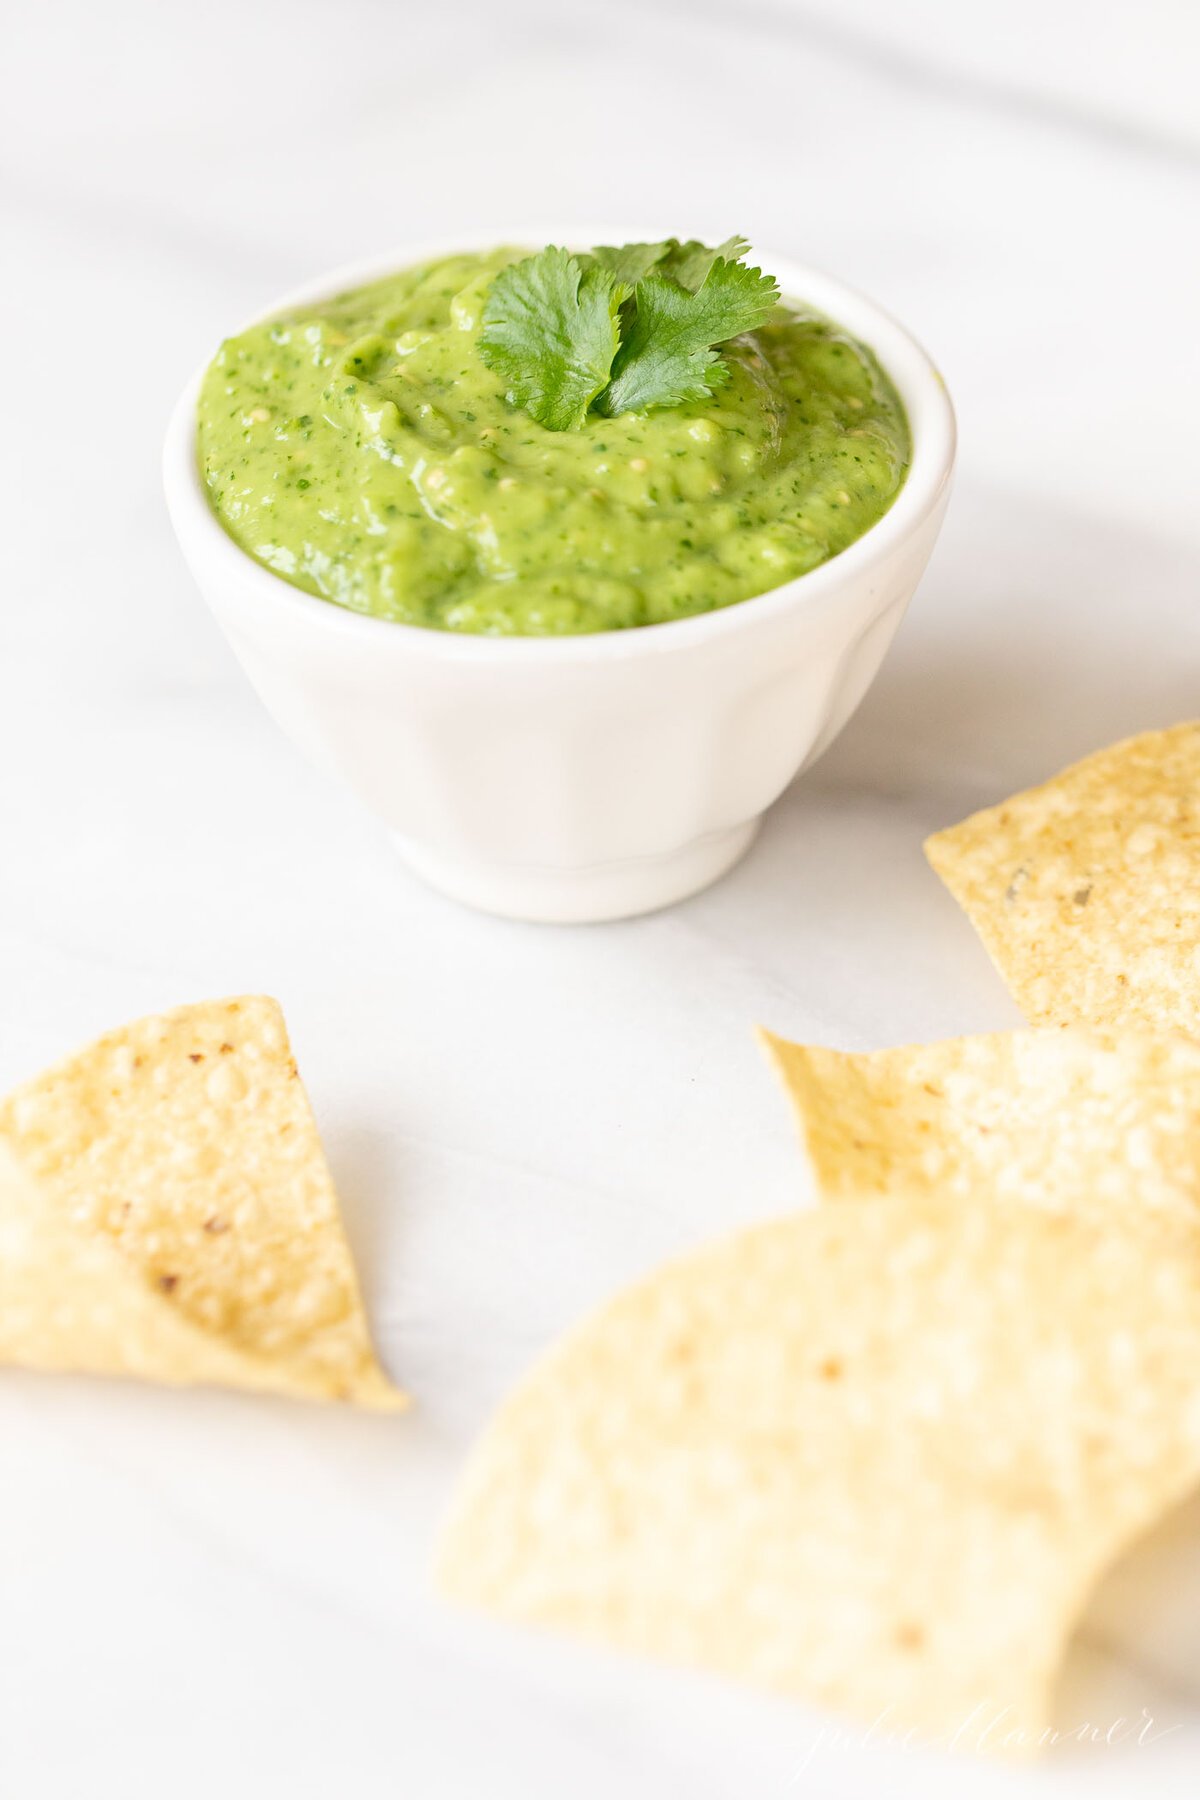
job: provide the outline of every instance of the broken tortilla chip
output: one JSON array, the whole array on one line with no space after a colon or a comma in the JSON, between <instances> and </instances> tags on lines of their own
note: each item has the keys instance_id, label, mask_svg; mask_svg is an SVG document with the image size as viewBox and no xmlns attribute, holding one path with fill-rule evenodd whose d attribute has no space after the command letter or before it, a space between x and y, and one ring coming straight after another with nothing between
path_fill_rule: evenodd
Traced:
<instances>
[{"instance_id":1,"label":"broken tortilla chip","mask_svg":"<svg viewBox=\"0 0 1200 1800\"><path fill-rule=\"evenodd\" d=\"M448 1596L507 1616L675 1662L699 1665L965 1749L1033 1750L1045 1729L1050 1691L1069 1633L1093 1582L1122 1548L1192 1487L1200 1474L1200 1257L1193 1229L1169 1232L1170 1255L1148 1234L1019 1205L971 1207L922 1193L805 1211L704 1250L623 1293L549 1354L507 1401L472 1458L443 1542L439 1579Z\"/></svg>"},{"instance_id":2,"label":"broken tortilla chip","mask_svg":"<svg viewBox=\"0 0 1200 1800\"><path fill-rule=\"evenodd\" d=\"M763 1031L762 1038L791 1098L819 1196L826 1199L856 1198L898 1190L951 1196L964 1203L1017 1200L1092 1217L1100 1224L1171 1214L1200 1228L1200 1045L1186 1038L1060 1028L981 1035L856 1055L791 1043Z\"/></svg>"},{"instance_id":3,"label":"broken tortilla chip","mask_svg":"<svg viewBox=\"0 0 1200 1800\"><path fill-rule=\"evenodd\" d=\"M381 1409L405 1404L375 1360L337 1198L277 1003L262 996L188 1006L117 1030L0 1101L0 1138L40 1198L39 1216L31 1222L28 1187L5 1186L20 1202L12 1249L45 1270L44 1282L6 1280L9 1323L1 1328L0 1356L25 1365L126 1372L173 1382L218 1381L316 1399L339 1399ZM62 1303L46 1248L52 1238L60 1256L71 1239L69 1299ZM85 1297L81 1271L87 1267L103 1285Z\"/></svg>"},{"instance_id":4,"label":"broken tortilla chip","mask_svg":"<svg viewBox=\"0 0 1200 1800\"><path fill-rule=\"evenodd\" d=\"M930 863L967 913L1021 1008L1034 1024L1079 1022L1178 1030L1200 1036L1200 721L1129 739L1089 756L1046 783L934 835L925 846Z\"/></svg>"}]
</instances>

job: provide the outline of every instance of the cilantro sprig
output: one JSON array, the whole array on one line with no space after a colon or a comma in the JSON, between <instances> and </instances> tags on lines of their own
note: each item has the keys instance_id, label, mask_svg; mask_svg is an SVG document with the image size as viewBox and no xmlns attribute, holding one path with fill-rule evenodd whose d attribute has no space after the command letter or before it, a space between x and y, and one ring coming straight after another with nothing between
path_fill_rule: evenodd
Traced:
<instances>
[{"instance_id":1,"label":"cilantro sprig","mask_svg":"<svg viewBox=\"0 0 1200 1800\"><path fill-rule=\"evenodd\" d=\"M480 352L488 366L507 381L509 400L551 430L561 431L580 426L589 406L606 387L620 340L617 312L628 290L599 262L587 266L561 248L552 247L502 271L492 284L484 310Z\"/></svg>"},{"instance_id":2,"label":"cilantro sprig","mask_svg":"<svg viewBox=\"0 0 1200 1800\"><path fill-rule=\"evenodd\" d=\"M703 398L729 376L719 346L762 325L780 298L776 281L742 260L750 247L738 237L712 249L695 240L599 247L577 255L553 246L503 269L492 282L484 306L480 346L483 362L506 381L508 399L544 426L555 431L580 428L589 411L606 416L678 405Z\"/></svg>"}]
</instances>

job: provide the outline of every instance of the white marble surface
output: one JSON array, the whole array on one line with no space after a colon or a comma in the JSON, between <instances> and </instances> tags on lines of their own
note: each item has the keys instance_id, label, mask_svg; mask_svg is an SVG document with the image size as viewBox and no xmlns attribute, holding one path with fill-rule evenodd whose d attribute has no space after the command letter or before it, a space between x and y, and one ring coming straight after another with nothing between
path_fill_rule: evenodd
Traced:
<instances>
[{"instance_id":1,"label":"white marble surface","mask_svg":"<svg viewBox=\"0 0 1200 1800\"><path fill-rule=\"evenodd\" d=\"M919 850L922 833L1118 734L1196 713L1200 687L1198 15L1190 1L889 7L881 0L629 0L418 6L380 0L17 2L5 8L0 209L4 245L3 636L0 652L0 1080L18 1079L105 1025L186 999L252 987L282 998L340 1184L385 1356L418 1408L395 1423L238 1399L14 1376L0 1378L0 1795L402 1797L406 1800L774 1800L774 1796L1192 1794L1200 1761L1200 1506L1189 1508L1116 1572L1088 1609L1055 1708L1062 1728L1152 1714L1154 1740L1057 1751L1037 1770L981 1772L822 1733L819 1716L716 1684L531 1641L442 1611L427 1589L430 1538L467 1442L518 1369L581 1309L665 1254L800 1198L789 1120L749 1035L758 1019L792 1035L858 1046L1014 1022L1012 1005ZM891 305L937 353L961 408L962 474L942 545L879 684L838 746L778 807L747 862L711 893L658 918L600 929L532 929L475 918L421 889L354 804L299 762L262 714L182 570L159 502L157 448L174 391L225 328L295 279L391 241L557 211L575 216L676 215L830 267Z\"/></svg>"}]
</instances>

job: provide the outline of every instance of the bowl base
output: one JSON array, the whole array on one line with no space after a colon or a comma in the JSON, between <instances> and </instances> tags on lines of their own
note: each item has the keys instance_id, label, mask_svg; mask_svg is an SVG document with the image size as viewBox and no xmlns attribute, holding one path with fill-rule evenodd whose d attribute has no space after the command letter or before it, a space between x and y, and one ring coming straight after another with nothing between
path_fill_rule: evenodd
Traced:
<instances>
[{"instance_id":1,"label":"bowl base","mask_svg":"<svg viewBox=\"0 0 1200 1800\"><path fill-rule=\"evenodd\" d=\"M696 893L720 878L747 852L759 829L760 817L700 838L664 855L579 867L517 865L444 855L394 833L395 841L406 863L431 886L466 906L504 917L538 923L596 923L629 917L663 908Z\"/></svg>"}]
</instances>

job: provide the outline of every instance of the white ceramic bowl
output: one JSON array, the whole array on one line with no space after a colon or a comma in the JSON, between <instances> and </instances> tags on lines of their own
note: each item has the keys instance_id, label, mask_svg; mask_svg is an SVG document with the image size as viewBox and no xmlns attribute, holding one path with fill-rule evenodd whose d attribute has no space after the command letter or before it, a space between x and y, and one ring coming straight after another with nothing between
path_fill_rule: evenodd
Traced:
<instances>
[{"instance_id":1,"label":"white ceramic bowl","mask_svg":"<svg viewBox=\"0 0 1200 1800\"><path fill-rule=\"evenodd\" d=\"M596 921L649 911L695 892L727 871L751 844L764 811L830 743L867 692L925 567L945 511L956 443L953 412L941 378L914 339L876 305L824 275L765 250L755 257L778 277L783 293L824 311L874 350L902 396L912 432L912 469L893 507L861 538L825 565L762 596L690 619L582 637L495 639L414 627L360 615L294 588L238 548L210 511L198 471L196 441L197 374L178 402L164 449L169 512L188 564L243 667L276 721L310 758L342 775L387 824L411 867L442 891L486 911L540 921ZM338 292L431 257L495 244L614 241L610 234L559 229L404 246L368 263L332 270L278 301L269 313Z\"/></svg>"}]
</instances>

